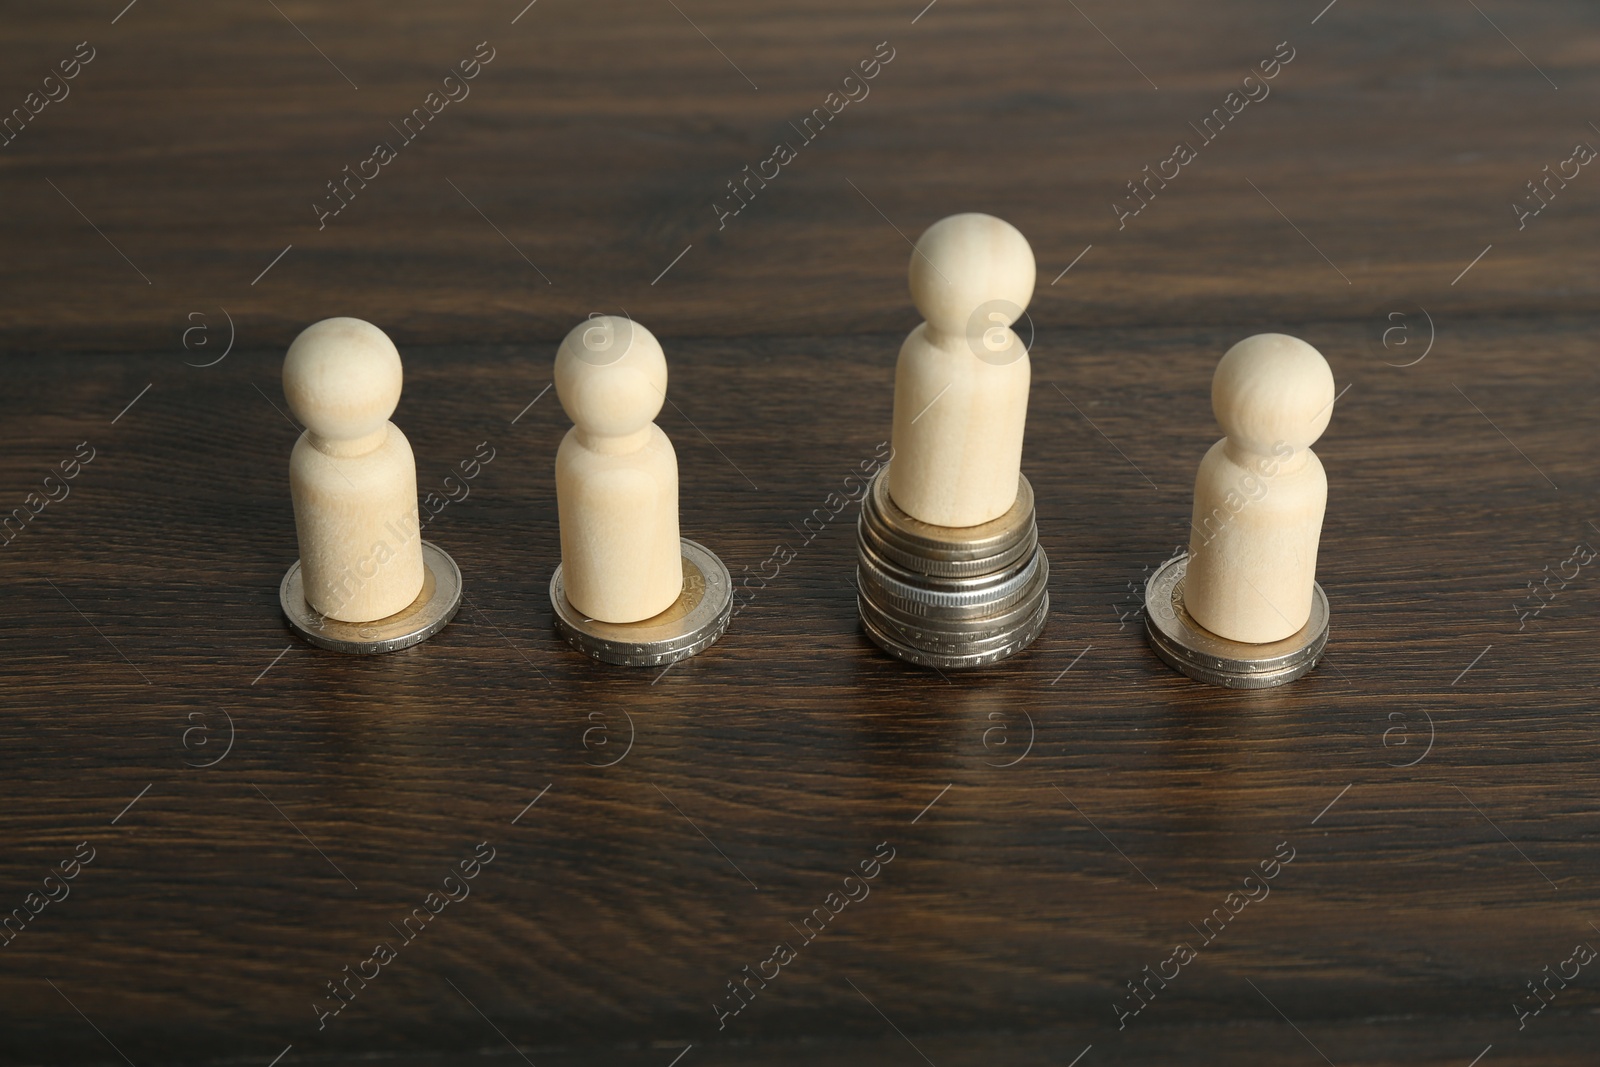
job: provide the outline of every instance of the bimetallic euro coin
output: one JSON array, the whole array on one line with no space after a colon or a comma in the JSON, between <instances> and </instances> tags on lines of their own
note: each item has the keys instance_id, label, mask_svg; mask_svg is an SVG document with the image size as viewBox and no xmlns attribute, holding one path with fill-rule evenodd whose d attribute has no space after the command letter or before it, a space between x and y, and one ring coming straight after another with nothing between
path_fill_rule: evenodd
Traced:
<instances>
[{"instance_id":1,"label":"bimetallic euro coin","mask_svg":"<svg viewBox=\"0 0 1600 1067\"><path fill-rule=\"evenodd\" d=\"M369 622L342 622L323 615L310 606L305 597L300 560L290 567L280 585L280 603L291 629L313 645L334 651L353 654L373 654L397 651L420 643L439 631L454 617L462 601L462 579L459 569L447 552L430 542L422 541L421 546L424 564L424 584L415 601L405 609L386 618Z\"/></svg>"},{"instance_id":2,"label":"bimetallic euro coin","mask_svg":"<svg viewBox=\"0 0 1600 1067\"><path fill-rule=\"evenodd\" d=\"M1329 631L1330 613L1324 590L1314 582L1311 614L1306 624L1298 633L1277 642L1254 644L1231 641L1208 631L1190 616L1182 600L1188 557L1185 553L1166 562L1148 579L1146 591L1146 632L1151 647L1164 662L1187 677L1212 685L1252 689L1276 687L1301 677L1316 665L1325 647Z\"/></svg>"},{"instance_id":3,"label":"bimetallic euro coin","mask_svg":"<svg viewBox=\"0 0 1600 1067\"><path fill-rule=\"evenodd\" d=\"M660 666L686 659L708 648L725 632L732 614L732 581L727 568L714 553L686 537L682 541L683 587L678 599L665 610L652 618L633 623L609 623L587 618L566 599L560 564L551 579L550 594L557 629L572 647L601 662L627 666Z\"/></svg>"}]
</instances>

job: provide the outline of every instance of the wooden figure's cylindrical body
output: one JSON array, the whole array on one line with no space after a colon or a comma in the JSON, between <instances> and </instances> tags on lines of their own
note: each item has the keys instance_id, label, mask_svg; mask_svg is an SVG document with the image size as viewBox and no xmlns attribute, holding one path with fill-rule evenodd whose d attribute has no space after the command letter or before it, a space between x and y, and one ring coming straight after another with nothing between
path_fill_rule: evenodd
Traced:
<instances>
[{"instance_id":1,"label":"wooden figure's cylindrical body","mask_svg":"<svg viewBox=\"0 0 1600 1067\"><path fill-rule=\"evenodd\" d=\"M1282 455L1245 452L1223 439L1212 446L1200 465L1195 484L1189 557L1183 595L1186 609L1205 629L1232 641L1263 644L1292 636L1306 624L1311 612L1318 551L1327 495L1327 479L1321 462L1310 449L1281 448Z\"/></svg>"},{"instance_id":2,"label":"wooden figure's cylindrical body","mask_svg":"<svg viewBox=\"0 0 1600 1067\"><path fill-rule=\"evenodd\" d=\"M922 521L946 527L965 527L987 522L1005 513L1014 503L1018 485L1032 366L1022 340L1004 324L990 325L985 338L996 350L1011 349L1009 358L992 361L976 357L966 335L950 336L925 323L913 330L901 348L896 368L892 439L893 457L888 476L891 497L902 510Z\"/></svg>"},{"instance_id":3,"label":"wooden figure's cylindrical body","mask_svg":"<svg viewBox=\"0 0 1600 1067\"><path fill-rule=\"evenodd\" d=\"M1027 346L1011 329L1032 297L1036 265L1026 238L1006 221L982 213L963 213L937 220L918 239L907 271L913 301L926 321L909 334L897 358L889 490L896 505L917 520L944 527L968 527L987 522L1007 512L1016 499L1031 371Z\"/></svg>"},{"instance_id":4,"label":"wooden figure's cylindrical body","mask_svg":"<svg viewBox=\"0 0 1600 1067\"><path fill-rule=\"evenodd\" d=\"M290 480L306 600L317 612L339 621L364 622L385 618L407 608L419 595L424 582L414 455L407 439L393 423L385 423L382 441L369 451L354 455L330 454L317 446L338 448L341 442L313 442L313 434L302 434L291 455Z\"/></svg>"},{"instance_id":5,"label":"wooden figure's cylindrical body","mask_svg":"<svg viewBox=\"0 0 1600 1067\"><path fill-rule=\"evenodd\" d=\"M1196 476L1189 557L1182 595L1188 614L1205 629L1234 642L1262 644L1291 637L1305 626L1311 614L1319 542L1327 497L1327 480L1321 463L1311 449L1329 423L1336 398L1332 371L1318 350L1293 336L1269 333L1249 337L1230 348L1219 362L1212 383L1212 408L1226 435L1207 452Z\"/></svg>"},{"instance_id":6,"label":"wooden figure's cylindrical body","mask_svg":"<svg viewBox=\"0 0 1600 1067\"><path fill-rule=\"evenodd\" d=\"M637 448L617 447L617 439L595 438L574 426L562 440L555 463L563 580L568 600L589 618L612 623L636 622L653 617L672 605L682 590L682 552L679 529L677 462L673 446L663 431L652 422L640 433Z\"/></svg>"},{"instance_id":7,"label":"wooden figure's cylindrical body","mask_svg":"<svg viewBox=\"0 0 1600 1067\"><path fill-rule=\"evenodd\" d=\"M556 483L562 554L562 579L569 603L589 618L609 623L638 623L666 611L682 592L683 570L678 508L678 474L675 452L665 433L652 421L664 405L668 369L658 341L644 326L624 317L595 316L571 330L557 351L553 376L559 401L575 425L561 442L556 461Z\"/></svg>"},{"instance_id":8,"label":"wooden figure's cylindrical body","mask_svg":"<svg viewBox=\"0 0 1600 1067\"><path fill-rule=\"evenodd\" d=\"M401 359L391 340L374 325L358 319L341 317L322 320L302 330L288 350L283 364L283 387L290 408L307 427L291 454L290 476L306 601L320 614L342 622L370 622L390 616L412 605L423 588L425 572L420 539L415 462L408 440L390 420L404 385Z\"/></svg>"}]
</instances>

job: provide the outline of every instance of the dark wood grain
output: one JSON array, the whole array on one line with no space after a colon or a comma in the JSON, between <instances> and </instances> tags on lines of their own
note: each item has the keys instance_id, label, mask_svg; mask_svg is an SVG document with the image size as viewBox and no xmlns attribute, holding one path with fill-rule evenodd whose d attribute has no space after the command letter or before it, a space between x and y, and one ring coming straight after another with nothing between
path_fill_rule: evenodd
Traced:
<instances>
[{"instance_id":1,"label":"dark wood grain","mask_svg":"<svg viewBox=\"0 0 1600 1067\"><path fill-rule=\"evenodd\" d=\"M62 1063L309 1062L669 1064L823 1063L1054 1064L1262 1063L1428 1064L1593 1063L1600 974L1588 967L1520 1030L1526 984L1600 936L1595 571L1587 568L1532 619L1513 606L1597 530L1595 201L1586 170L1521 232L1507 206L1523 184L1585 137L1597 15L1576 3L1484 8L1559 90L1470 6L1308 5L963 6L807 5L750 14L732 5L540 4L509 25L521 5L135 5L26 12L0 38L9 101L86 37L98 56L1 156L0 365L7 397L1 515L88 441L95 458L0 553L5 686L0 687L0 916L87 840L96 858L0 952L0 1063ZM1041 262L1026 460L1052 570L1052 620L1033 649L998 668L946 677L889 661L861 637L853 608L854 508L808 539L805 522L888 435L894 353L915 317L905 294L906 235L955 210L994 210L1027 232ZM1326 353L1344 393L1319 451L1332 485L1318 574L1335 612L1328 656L1305 680L1265 694L1208 690L1169 672L1145 647L1135 589L1184 537L1193 470L1217 431L1208 406L1211 367L1233 340L1270 328L1302 335ZM668 352L684 529L746 575L783 543L796 551L710 651L665 673L596 668L556 639L545 589L558 556L551 464L566 421L546 386L556 340L585 312L623 307L653 328ZM358 660L312 650L287 633L276 588L295 553L278 364L295 330L325 314L360 314L392 332L408 363L399 412L428 490L487 440L496 457L427 530L463 567L468 602L443 634L406 653ZM485 38L498 50L472 89L321 233L308 206L316 191ZM883 39L899 50L872 89L720 234L709 201ZM1119 233L1108 202L1285 38L1299 50L1272 90ZM412 943L392 929L485 840L496 857ZM896 857L810 944L793 928L884 841ZM1207 946L1196 926L1286 841L1296 858ZM721 1031L712 1004L786 940L798 957ZM1181 941L1200 954L1123 1029L1114 1006ZM321 1030L315 1004L383 940L398 956ZM1085 15L1161 86L1153 90Z\"/></svg>"}]
</instances>

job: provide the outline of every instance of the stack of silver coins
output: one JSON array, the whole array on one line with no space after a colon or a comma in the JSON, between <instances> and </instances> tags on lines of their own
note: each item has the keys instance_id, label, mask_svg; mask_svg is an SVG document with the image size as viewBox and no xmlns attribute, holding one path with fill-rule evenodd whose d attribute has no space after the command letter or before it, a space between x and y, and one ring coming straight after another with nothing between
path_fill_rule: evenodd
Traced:
<instances>
[{"instance_id":1,"label":"stack of silver coins","mask_svg":"<svg viewBox=\"0 0 1600 1067\"><path fill-rule=\"evenodd\" d=\"M985 524L962 528L943 527L919 521L901 510L889 496L887 466L881 468L864 498L858 525L858 608L867 636L886 652L908 662L941 669L980 667L997 662L1025 649L1043 629L1049 610L1047 557L1038 542L1032 489L1020 474L1017 498L1009 512Z\"/></svg>"}]
</instances>

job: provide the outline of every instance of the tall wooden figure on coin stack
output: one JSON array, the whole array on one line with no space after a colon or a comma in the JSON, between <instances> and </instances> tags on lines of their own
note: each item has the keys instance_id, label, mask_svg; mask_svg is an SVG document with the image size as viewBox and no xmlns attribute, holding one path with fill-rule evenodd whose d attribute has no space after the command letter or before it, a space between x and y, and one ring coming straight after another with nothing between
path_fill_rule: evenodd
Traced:
<instances>
[{"instance_id":1,"label":"tall wooden figure on coin stack","mask_svg":"<svg viewBox=\"0 0 1600 1067\"><path fill-rule=\"evenodd\" d=\"M348 653L393 651L423 641L450 620L459 604L461 579L449 556L420 538L415 460L408 439L389 419L399 401L403 377L399 353L379 328L354 318L331 318L306 327L291 345L283 365L283 388L291 410L306 426L290 457L290 479L300 556L279 591L291 625L311 642Z\"/></svg>"},{"instance_id":2,"label":"tall wooden figure on coin stack","mask_svg":"<svg viewBox=\"0 0 1600 1067\"><path fill-rule=\"evenodd\" d=\"M1313 668L1325 645L1329 619L1327 600L1314 579L1328 483L1321 463L1310 447L1329 425L1335 398L1334 376L1322 354L1303 341L1283 334L1260 334L1236 343L1217 364L1212 387L1213 411L1225 435L1204 455L1196 479L1188 555L1164 564L1147 586L1147 629L1158 655L1183 673L1214 684L1253 689L1285 683Z\"/></svg>"},{"instance_id":3,"label":"tall wooden figure on coin stack","mask_svg":"<svg viewBox=\"0 0 1600 1067\"><path fill-rule=\"evenodd\" d=\"M659 342L645 327L626 318L596 315L573 329L558 348L554 371L557 396L574 425L561 442L555 463L562 563L551 582L551 597L558 628L573 646L600 661L630 665L659 665L690 657L716 641L731 616L731 579L716 555L679 535L678 464L671 441L653 421L665 402L668 369Z\"/></svg>"},{"instance_id":4,"label":"tall wooden figure on coin stack","mask_svg":"<svg viewBox=\"0 0 1600 1067\"><path fill-rule=\"evenodd\" d=\"M1020 471L1031 371L1027 344L1012 329L1034 294L1035 262L1028 241L1010 224L993 216L973 213L950 216L931 225L917 242L909 265L910 294L926 321L913 330L901 348L896 369L891 462L867 496L859 526L859 606L867 636L900 659L938 668L984 666L1021 651L1039 634L1048 613L1048 561L1038 545L1031 488Z\"/></svg>"}]
</instances>

